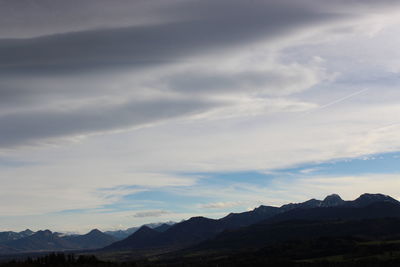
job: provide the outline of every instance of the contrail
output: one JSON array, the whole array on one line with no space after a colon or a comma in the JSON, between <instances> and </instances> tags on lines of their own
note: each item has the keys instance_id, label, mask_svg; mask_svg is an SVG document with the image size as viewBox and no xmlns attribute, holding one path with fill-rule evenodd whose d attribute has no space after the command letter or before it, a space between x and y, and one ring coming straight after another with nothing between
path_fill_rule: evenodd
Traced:
<instances>
[{"instance_id":1,"label":"contrail","mask_svg":"<svg viewBox=\"0 0 400 267\"><path fill-rule=\"evenodd\" d=\"M316 109L323 109L325 108L341 102L348 99L358 95L370 89L367 88L362 90L361 90L357 92L351 94L341 98L329 103L319 107L319 108Z\"/></svg>"},{"instance_id":2,"label":"contrail","mask_svg":"<svg viewBox=\"0 0 400 267\"><path fill-rule=\"evenodd\" d=\"M317 107L314 109L308 112L305 113L308 114L309 114L314 112L318 110L324 109L331 106L339 103L356 96L361 94L370 89L368 88L366 88L359 91L358 91L346 96L333 101L322 106Z\"/></svg>"}]
</instances>

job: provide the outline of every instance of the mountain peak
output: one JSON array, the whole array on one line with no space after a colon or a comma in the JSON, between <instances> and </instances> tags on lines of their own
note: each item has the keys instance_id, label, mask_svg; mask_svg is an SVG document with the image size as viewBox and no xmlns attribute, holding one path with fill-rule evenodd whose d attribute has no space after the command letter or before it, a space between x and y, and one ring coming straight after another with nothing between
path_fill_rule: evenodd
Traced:
<instances>
[{"instance_id":1,"label":"mountain peak","mask_svg":"<svg viewBox=\"0 0 400 267\"><path fill-rule=\"evenodd\" d=\"M395 204L400 204L400 202L387 195L381 194L377 194L365 193L361 195L358 198L351 202L351 205L357 207L363 207L379 202L383 202Z\"/></svg>"},{"instance_id":2,"label":"mountain peak","mask_svg":"<svg viewBox=\"0 0 400 267\"><path fill-rule=\"evenodd\" d=\"M24 236L28 236L34 234L34 232L29 229L27 229L18 233Z\"/></svg>"},{"instance_id":3,"label":"mountain peak","mask_svg":"<svg viewBox=\"0 0 400 267\"><path fill-rule=\"evenodd\" d=\"M99 234L102 234L104 232L102 232L98 229L92 229L88 234L92 235L97 234L95 235Z\"/></svg>"},{"instance_id":4,"label":"mountain peak","mask_svg":"<svg viewBox=\"0 0 400 267\"><path fill-rule=\"evenodd\" d=\"M355 200L353 202L355 206L365 206L378 202L388 202L396 204L400 204L400 202L393 198L387 195L381 194L377 194L365 193L361 195Z\"/></svg>"},{"instance_id":5,"label":"mountain peak","mask_svg":"<svg viewBox=\"0 0 400 267\"><path fill-rule=\"evenodd\" d=\"M360 194L359 200L360 198L363 199L387 199L391 198L390 196L378 193L375 194L371 193L365 193L361 195Z\"/></svg>"},{"instance_id":6,"label":"mountain peak","mask_svg":"<svg viewBox=\"0 0 400 267\"><path fill-rule=\"evenodd\" d=\"M321 206L324 207L332 207L342 205L346 202L337 194L332 194L325 197L326 198L322 201Z\"/></svg>"},{"instance_id":7,"label":"mountain peak","mask_svg":"<svg viewBox=\"0 0 400 267\"><path fill-rule=\"evenodd\" d=\"M327 196L326 196L324 200L324 201L328 199L336 199L337 201L337 199L341 200L343 199L339 196L341 195L335 194L331 194Z\"/></svg>"},{"instance_id":8,"label":"mountain peak","mask_svg":"<svg viewBox=\"0 0 400 267\"><path fill-rule=\"evenodd\" d=\"M41 236L50 236L54 234L49 230L47 229L45 230L41 230L35 233L38 235Z\"/></svg>"}]
</instances>

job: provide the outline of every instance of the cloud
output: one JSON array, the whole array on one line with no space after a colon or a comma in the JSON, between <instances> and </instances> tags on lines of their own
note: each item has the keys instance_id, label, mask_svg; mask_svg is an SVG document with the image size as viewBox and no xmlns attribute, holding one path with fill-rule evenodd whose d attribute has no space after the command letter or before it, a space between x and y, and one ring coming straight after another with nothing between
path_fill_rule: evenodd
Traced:
<instances>
[{"instance_id":1,"label":"cloud","mask_svg":"<svg viewBox=\"0 0 400 267\"><path fill-rule=\"evenodd\" d=\"M101 28L108 27L120 27L130 25L137 25L152 24L170 20L165 14L165 9L180 1L171 0L167 1L157 0L146 1L142 0L130 1L116 0L112 3L106 0L85 0L79 1L79 8L75 1L55 0L22 0L17 2L8 0L0 0L0 36L5 36L15 38L24 38L48 35L63 32L67 32Z\"/></svg>"},{"instance_id":2,"label":"cloud","mask_svg":"<svg viewBox=\"0 0 400 267\"><path fill-rule=\"evenodd\" d=\"M311 174L313 173L321 170L322 169L317 167L315 168L309 168L303 169L299 171L301 174Z\"/></svg>"},{"instance_id":3,"label":"cloud","mask_svg":"<svg viewBox=\"0 0 400 267\"><path fill-rule=\"evenodd\" d=\"M193 5L182 4L192 17L173 22L153 25L145 25L120 28L93 30L56 34L25 39L0 39L0 71L8 75L18 73L30 74L51 73L78 73L84 70L89 71L107 70L115 68L138 67L144 67L169 63L191 58L196 55L200 55L214 51L228 51L233 48L238 49L249 43L263 40L274 39L299 30L314 23L320 23L339 18L343 16L318 11L294 3L290 5L271 2L256 1L251 5L245 5L239 1L233 1L216 3L209 0L206 4L194 0Z\"/></svg>"},{"instance_id":4,"label":"cloud","mask_svg":"<svg viewBox=\"0 0 400 267\"><path fill-rule=\"evenodd\" d=\"M148 210L150 211L145 211L137 212L132 216L138 218L153 217L160 217L164 215L170 214L172 212L161 210Z\"/></svg>"},{"instance_id":5,"label":"cloud","mask_svg":"<svg viewBox=\"0 0 400 267\"><path fill-rule=\"evenodd\" d=\"M316 62L283 62L279 60L280 50L305 32L319 31L325 27L352 21L358 16L365 5L356 1L344 11L339 7L344 4L340 1L326 6L306 0L295 3L291 1L253 1L250 5L239 1L169 1L173 8L162 1L138 1L134 13L146 12L150 18L129 19L127 11L133 8L132 4L122 0L116 7L105 1L96 2L85 0L76 15L70 2L58 0L57 4L46 0L47 6L35 1L28 7L21 5L22 12L29 14L23 22L32 22L32 27L17 38L0 38L0 92L1 110L0 123L5 126L1 134L0 146L4 148L41 143L59 138L75 138L91 134L112 132L140 127L178 118L219 118L306 110L316 106L314 103L289 97L307 90L322 82L330 75ZM54 29L39 30L43 22L32 14L44 13L47 17L50 10L60 10L60 6L65 7L65 14L55 18ZM8 1L3 1L5 22L8 26L11 22L7 21L17 7ZM81 26L69 20L78 15L90 17ZM99 12L102 8L110 7L102 25ZM387 2L374 5L379 10L386 7ZM117 16L122 16L116 23L112 22ZM161 19L155 19L162 13Z\"/></svg>"},{"instance_id":6,"label":"cloud","mask_svg":"<svg viewBox=\"0 0 400 267\"><path fill-rule=\"evenodd\" d=\"M2 126L2 130L0 134L0 147L7 147L42 140L46 138L56 138L72 136L83 135L122 129L128 127L138 127L185 115L192 115L209 109L214 105L210 102L207 103L201 100L183 99L164 99L162 100L153 100L146 102L136 102L134 101L115 106L99 107L101 108L87 106L76 110L49 110L7 114L0 116L0 123Z\"/></svg>"},{"instance_id":7,"label":"cloud","mask_svg":"<svg viewBox=\"0 0 400 267\"><path fill-rule=\"evenodd\" d=\"M116 0L112 2L105 0L81 0L78 7L74 1L56 0L21 0L17 2L9 0L0 0L0 36L6 36L18 38L47 35L55 33L75 31L108 27L118 27L130 25L158 24L173 21L178 19L201 18L207 15L218 16L225 16L229 13L245 16L247 12L240 14L240 10L245 10L251 13L268 6L278 11L280 15L284 10L279 11L279 6L293 9L301 7L318 10L332 10L351 13L356 8L360 13L375 11L383 7L391 8L399 2L395 0L377 1L347 1L337 0L326 2L322 2L314 0L301 0L297 1L285 0L277 2L272 0L252 1L250 5L237 1L205 1L191 0L187 1L177 0L152 0L148 1L140 0L132 1Z\"/></svg>"},{"instance_id":8,"label":"cloud","mask_svg":"<svg viewBox=\"0 0 400 267\"><path fill-rule=\"evenodd\" d=\"M261 69L244 67L240 70L210 72L207 66L215 63L215 52L222 58L233 52L246 50L246 46L255 42L273 40L310 26L315 22L322 23L336 19L336 15L323 13L308 7L295 8L286 4L257 1L250 5L245 5L239 1L232 1L227 4L211 2L205 3L197 1L186 3L176 1L174 5L187 14L183 17L173 9L169 9L159 2L154 2L155 6L160 5L160 9L171 19L166 22L128 25L121 27L104 27L100 29L83 28L73 32L63 32L27 38L16 38L0 39L0 75L2 79L0 88L1 110L0 123L4 126L0 136L0 146L4 148L42 143L59 138L75 138L91 134L111 132L145 126L177 118L188 118L194 115L210 116L220 114L240 115L280 111L280 106L285 110L301 110L312 104L294 100L280 100L289 105L276 105L264 98L271 96L284 96L305 90L323 79L321 72L316 66L281 65L278 69L276 63ZM245 102L255 103L257 107L241 114L229 110L242 110ZM213 59L201 67L197 62L201 58ZM196 62L184 72L178 70L186 67L187 62ZM139 2L138 7L149 8L144 2ZM35 1L34 6L41 12L42 7ZM85 3L83 9L94 4L90 1ZM103 0L99 5L107 5ZM9 9L10 3L4 3ZM49 9L55 8L49 3Z\"/></svg>"},{"instance_id":9,"label":"cloud","mask_svg":"<svg viewBox=\"0 0 400 267\"><path fill-rule=\"evenodd\" d=\"M231 208L236 206L240 206L244 204L243 202L214 202L216 203L211 203L203 204L199 205L200 208L205 209L224 209Z\"/></svg>"},{"instance_id":10,"label":"cloud","mask_svg":"<svg viewBox=\"0 0 400 267\"><path fill-rule=\"evenodd\" d=\"M285 96L300 92L309 88L316 84L325 78L327 74L315 64L309 66L292 64L290 65L279 64L279 62L270 62L260 61L259 63L264 66L260 68L254 67L247 65L243 69L225 70L218 70L218 64L214 65L214 69L206 68L197 68L193 70L187 69L183 72L174 73L169 76L161 78L159 87L165 87L170 90L192 95L202 96L207 95L222 96L227 95L270 97Z\"/></svg>"}]
</instances>

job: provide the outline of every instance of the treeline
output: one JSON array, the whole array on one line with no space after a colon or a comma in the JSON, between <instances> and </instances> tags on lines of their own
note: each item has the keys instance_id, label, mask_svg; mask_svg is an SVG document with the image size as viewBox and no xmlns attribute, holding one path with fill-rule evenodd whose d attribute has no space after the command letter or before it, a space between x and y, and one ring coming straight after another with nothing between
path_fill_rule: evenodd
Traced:
<instances>
[{"instance_id":1,"label":"treeline","mask_svg":"<svg viewBox=\"0 0 400 267\"><path fill-rule=\"evenodd\" d=\"M122 263L101 261L92 255L82 255L76 256L72 254L56 253L52 253L45 256L34 258L28 258L24 260L12 260L12 261L0 264L0 267L63 267L75 266L84 267L90 267L94 266L103 267L137 267L136 263Z\"/></svg>"},{"instance_id":2,"label":"treeline","mask_svg":"<svg viewBox=\"0 0 400 267\"><path fill-rule=\"evenodd\" d=\"M274 267L396 267L400 266L400 258L390 258L373 257L365 259L349 259L345 261L320 260L308 261L298 261L291 259L267 257L258 253L233 254L229 256L193 257L180 257L167 260L168 259L150 261L145 259L134 262L127 262L123 263L119 262L103 261L91 255L82 255L76 256L72 254L53 253L45 256L34 258L29 258L19 261L15 260L5 263L0 264L0 267L71 267L75 266L84 267L165 267L207 267L211 266L220 267L253 267L257 266Z\"/></svg>"}]
</instances>

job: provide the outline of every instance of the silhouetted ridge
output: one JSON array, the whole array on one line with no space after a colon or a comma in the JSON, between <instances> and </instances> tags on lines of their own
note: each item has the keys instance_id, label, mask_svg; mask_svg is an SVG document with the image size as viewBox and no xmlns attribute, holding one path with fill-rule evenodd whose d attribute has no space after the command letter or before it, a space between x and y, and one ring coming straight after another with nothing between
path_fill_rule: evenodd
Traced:
<instances>
[{"instance_id":1,"label":"silhouetted ridge","mask_svg":"<svg viewBox=\"0 0 400 267\"><path fill-rule=\"evenodd\" d=\"M379 194L372 194L366 193L364 194L363 194L355 200L351 202L351 204L352 206L361 207L369 205L373 203L380 202L387 202L395 204L400 204L400 202L387 195Z\"/></svg>"},{"instance_id":2,"label":"silhouetted ridge","mask_svg":"<svg viewBox=\"0 0 400 267\"><path fill-rule=\"evenodd\" d=\"M291 220L348 220L371 219L375 218L400 217L400 205L395 203L387 202L376 202L367 206L359 207L347 205L343 205L334 207L319 207L307 209L294 209L277 215L273 217L262 222L262 223L281 222Z\"/></svg>"},{"instance_id":3,"label":"silhouetted ridge","mask_svg":"<svg viewBox=\"0 0 400 267\"><path fill-rule=\"evenodd\" d=\"M231 213L225 217L224 217L219 220L223 225L225 229L232 229L250 225L266 219L271 217L281 212L280 211L279 208L270 206L261 205L253 210L241 213Z\"/></svg>"},{"instance_id":4,"label":"silhouetted ridge","mask_svg":"<svg viewBox=\"0 0 400 267\"><path fill-rule=\"evenodd\" d=\"M331 221L348 221L374 219L380 219L392 217L400 218L400 202L386 195L380 194L364 194L352 201L344 201L338 194L332 194L321 200L313 199L300 203L292 203L278 207L266 206L262 205L250 211L239 213L232 213L220 219L211 219L199 216L172 225L164 224L151 224L142 226L126 238L115 243L116 238L95 229L84 235L76 235L64 236L58 233L53 233L49 230L39 231L34 233L28 229L20 233L10 232L0 232L0 252L45 250L90 249L104 248L104 250L145 250L149 249L176 250L189 247L214 238L224 232L234 233L238 230L243 231L249 227L266 227L271 224L282 225L295 225L296 221L325 223ZM237 236L238 243L242 237Z\"/></svg>"},{"instance_id":5,"label":"silhouetted ridge","mask_svg":"<svg viewBox=\"0 0 400 267\"><path fill-rule=\"evenodd\" d=\"M124 250L142 248L151 246L153 240L156 236L160 234L161 233L147 226L142 226L135 232L129 236L125 239L116 242L104 248L106 250Z\"/></svg>"},{"instance_id":6,"label":"silhouetted ridge","mask_svg":"<svg viewBox=\"0 0 400 267\"><path fill-rule=\"evenodd\" d=\"M301 203L293 203L281 206L283 207L260 206L251 211L240 213L232 213L218 220L211 219L203 217L193 217L188 220L176 224L163 232L159 232L144 226L126 239L115 243L104 249L137 249L160 248L166 247L173 248L181 248L193 245L214 237L224 231L238 229L259 223L266 224L281 222L292 220L314 220L318 221L339 220L343 219L348 220L370 219L392 217L400 217L400 207L399 202L387 196L377 194L377 195L364 194L354 201L345 201L337 194L328 195L324 200L311 199Z\"/></svg>"},{"instance_id":7,"label":"silhouetted ridge","mask_svg":"<svg viewBox=\"0 0 400 267\"><path fill-rule=\"evenodd\" d=\"M111 244L117 240L116 238L104 233L97 229L94 229L84 235L77 235L67 236L63 237L63 239L68 241L73 244L75 248L84 249L95 249L104 247Z\"/></svg>"},{"instance_id":8,"label":"silhouetted ridge","mask_svg":"<svg viewBox=\"0 0 400 267\"><path fill-rule=\"evenodd\" d=\"M310 199L310 200L300 203L292 203L284 205L280 207L280 210L284 212L287 211L295 209L305 209L317 207L321 206L322 201L320 200L314 199Z\"/></svg>"},{"instance_id":9,"label":"silhouetted ridge","mask_svg":"<svg viewBox=\"0 0 400 267\"><path fill-rule=\"evenodd\" d=\"M124 230L120 230L106 231L105 233L110 235L118 239L119 240L121 240L128 237L130 235L137 231L140 227L132 227ZM162 223L156 223L144 224L147 226L160 232L164 232L166 230L171 226L175 224L175 222L169 221L168 222Z\"/></svg>"},{"instance_id":10,"label":"silhouetted ridge","mask_svg":"<svg viewBox=\"0 0 400 267\"><path fill-rule=\"evenodd\" d=\"M88 234L92 235L103 234L103 232L101 232L101 231L97 229L92 229L94 230L91 230Z\"/></svg>"}]
</instances>

